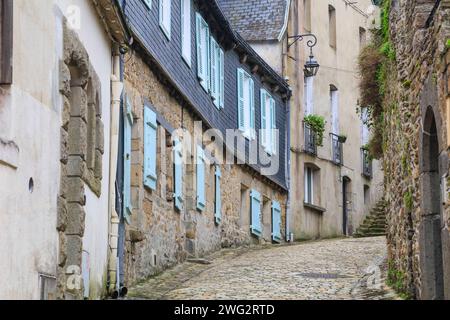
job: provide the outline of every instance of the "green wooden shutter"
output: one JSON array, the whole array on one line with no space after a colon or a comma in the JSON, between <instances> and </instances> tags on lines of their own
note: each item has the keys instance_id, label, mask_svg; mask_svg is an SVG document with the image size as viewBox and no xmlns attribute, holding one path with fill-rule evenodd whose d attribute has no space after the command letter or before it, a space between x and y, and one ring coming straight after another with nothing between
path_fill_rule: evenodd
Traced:
<instances>
[{"instance_id":1,"label":"green wooden shutter","mask_svg":"<svg viewBox=\"0 0 450 320\"><path fill-rule=\"evenodd\" d=\"M183 156L182 143L178 139L174 139L173 144L173 150L174 172L174 196L175 208L181 211L183 202Z\"/></svg>"},{"instance_id":2,"label":"green wooden shutter","mask_svg":"<svg viewBox=\"0 0 450 320\"><path fill-rule=\"evenodd\" d=\"M221 209L222 211L221 198L221 171L220 166L216 165L215 176L215 220L216 224L220 224L222 220L222 214Z\"/></svg>"},{"instance_id":3,"label":"green wooden shutter","mask_svg":"<svg viewBox=\"0 0 450 320\"><path fill-rule=\"evenodd\" d=\"M255 116L254 87L254 83L253 79L250 78L249 81L249 94L250 98L249 105L250 111L249 109L250 115L250 137L252 138L256 138L255 121Z\"/></svg>"},{"instance_id":4,"label":"green wooden shutter","mask_svg":"<svg viewBox=\"0 0 450 320\"><path fill-rule=\"evenodd\" d=\"M260 100L261 98L261 130L260 134L261 144L263 147L267 149L267 114L266 116L267 111L266 100L267 94L265 90L261 88Z\"/></svg>"},{"instance_id":5,"label":"green wooden shutter","mask_svg":"<svg viewBox=\"0 0 450 320\"><path fill-rule=\"evenodd\" d=\"M260 193L252 189L251 194L251 233L259 237L262 235L261 220L261 197Z\"/></svg>"},{"instance_id":6,"label":"green wooden shutter","mask_svg":"<svg viewBox=\"0 0 450 320\"><path fill-rule=\"evenodd\" d=\"M157 160L157 120L156 113L146 106L144 109L144 185L152 190L156 190L157 180L156 164Z\"/></svg>"},{"instance_id":7,"label":"green wooden shutter","mask_svg":"<svg viewBox=\"0 0 450 320\"><path fill-rule=\"evenodd\" d=\"M124 166L123 199L123 215L128 224L130 222L130 218L133 210L131 202L131 157L132 131L133 119L131 102L127 96L124 114L124 155L123 153L124 161Z\"/></svg>"},{"instance_id":8,"label":"green wooden shutter","mask_svg":"<svg viewBox=\"0 0 450 320\"><path fill-rule=\"evenodd\" d=\"M220 83L220 91L219 104L220 108L224 108L224 96L225 98L224 91L224 87L225 89L224 82L225 78L224 71L224 52L223 50L219 48L220 75L219 79Z\"/></svg>"},{"instance_id":9,"label":"green wooden shutter","mask_svg":"<svg viewBox=\"0 0 450 320\"><path fill-rule=\"evenodd\" d=\"M237 80L238 94L238 124L239 130L244 131L245 131L245 114L244 87L244 82L245 74L243 70L238 68L237 72L237 76L238 82Z\"/></svg>"},{"instance_id":10,"label":"green wooden shutter","mask_svg":"<svg viewBox=\"0 0 450 320\"><path fill-rule=\"evenodd\" d=\"M272 204L272 240L279 243L282 239L281 234L281 207L279 203L275 201Z\"/></svg>"},{"instance_id":11,"label":"green wooden shutter","mask_svg":"<svg viewBox=\"0 0 450 320\"><path fill-rule=\"evenodd\" d=\"M206 170L205 165L205 161L204 150L200 147L202 146L197 146L197 162L196 166L197 170L197 185L196 183L197 191L197 209L200 211L204 211L206 206L205 187L205 176Z\"/></svg>"}]
</instances>

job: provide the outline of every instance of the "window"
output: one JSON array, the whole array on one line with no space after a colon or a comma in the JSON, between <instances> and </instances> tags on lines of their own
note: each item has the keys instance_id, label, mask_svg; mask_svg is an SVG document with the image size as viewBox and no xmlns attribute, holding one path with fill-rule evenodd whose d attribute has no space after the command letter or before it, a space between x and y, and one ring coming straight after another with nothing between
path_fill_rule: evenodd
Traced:
<instances>
[{"instance_id":1,"label":"window","mask_svg":"<svg viewBox=\"0 0 450 320\"><path fill-rule=\"evenodd\" d=\"M181 38L182 56L185 62L190 66L191 66L192 55L191 50L191 43L192 39L191 30L191 0L181 0Z\"/></svg>"},{"instance_id":2,"label":"window","mask_svg":"<svg viewBox=\"0 0 450 320\"><path fill-rule=\"evenodd\" d=\"M364 204L367 205L370 203L370 187L368 185L364 185Z\"/></svg>"},{"instance_id":3,"label":"window","mask_svg":"<svg viewBox=\"0 0 450 320\"><path fill-rule=\"evenodd\" d=\"M238 68L238 110L239 130L243 133L246 138L250 139L254 139L256 135L255 132L255 117L254 94L254 82L250 75L243 70Z\"/></svg>"},{"instance_id":4,"label":"window","mask_svg":"<svg viewBox=\"0 0 450 320\"><path fill-rule=\"evenodd\" d=\"M332 133L339 135L339 97L337 88L331 84L330 89L330 99L331 115Z\"/></svg>"},{"instance_id":5,"label":"window","mask_svg":"<svg viewBox=\"0 0 450 320\"><path fill-rule=\"evenodd\" d=\"M334 48L336 48L337 44L337 40L336 19L336 11L334 7L330 5L329 5L328 9L329 13L329 45Z\"/></svg>"},{"instance_id":6,"label":"window","mask_svg":"<svg viewBox=\"0 0 450 320\"><path fill-rule=\"evenodd\" d=\"M123 215L126 221L129 223L132 212L131 195L131 154L132 132L133 118L132 111L132 107L129 99L127 96L126 100L124 116L124 145L123 156L124 166L123 199Z\"/></svg>"},{"instance_id":7,"label":"window","mask_svg":"<svg viewBox=\"0 0 450 320\"><path fill-rule=\"evenodd\" d=\"M276 120L275 101L269 93L265 89L261 89L261 129L260 133L261 144L268 153L272 154L276 153L277 144L276 129Z\"/></svg>"},{"instance_id":8,"label":"window","mask_svg":"<svg viewBox=\"0 0 450 320\"><path fill-rule=\"evenodd\" d=\"M251 233L259 237L262 235L261 220L261 209L262 201L261 194L255 190L252 190L250 195L251 201L250 210L251 208Z\"/></svg>"},{"instance_id":9,"label":"window","mask_svg":"<svg viewBox=\"0 0 450 320\"><path fill-rule=\"evenodd\" d=\"M146 106L144 109L144 186L148 187L149 189L156 190L157 180L156 166L157 158L157 120L156 113Z\"/></svg>"},{"instance_id":10,"label":"window","mask_svg":"<svg viewBox=\"0 0 450 320\"><path fill-rule=\"evenodd\" d=\"M13 34L13 0L0 0L0 84L12 84L12 56Z\"/></svg>"},{"instance_id":11,"label":"window","mask_svg":"<svg viewBox=\"0 0 450 320\"><path fill-rule=\"evenodd\" d=\"M314 103L314 92L313 87L314 81L314 77L306 77L305 80L304 100L305 110L305 115L309 115L313 114L314 110L313 101Z\"/></svg>"},{"instance_id":12,"label":"window","mask_svg":"<svg viewBox=\"0 0 450 320\"><path fill-rule=\"evenodd\" d=\"M182 143L176 137L173 141L173 151L174 173L174 196L175 208L180 211L182 210L183 198L183 154Z\"/></svg>"},{"instance_id":13,"label":"window","mask_svg":"<svg viewBox=\"0 0 450 320\"><path fill-rule=\"evenodd\" d=\"M366 45L367 38L366 31L364 28L360 27L359 30L359 38L360 46L360 50L363 49Z\"/></svg>"},{"instance_id":14,"label":"window","mask_svg":"<svg viewBox=\"0 0 450 320\"><path fill-rule=\"evenodd\" d=\"M205 159L204 151L201 146L197 146L196 150L197 150L196 173L196 178L197 200L197 209L200 211L204 211L206 206L205 185L205 176L206 172Z\"/></svg>"},{"instance_id":15,"label":"window","mask_svg":"<svg viewBox=\"0 0 450 320\"><path fill-rule=\"evenodd\" d=\"M171 36L171 0L160 0L159 3L159 20L160 26L167 38L170 40Z\"/></svg>"},{"instance_id":16,"label":"window","mask_svg":"<svg viewBox=\"0 0 450 320\"><path fill-rule=\"evenodd\" d=\"M211 86L211 95L216 106L219 109L224 107L224 53L215 39L212 36L210 39L210 67L211 69L210 74L211 78L210 82Z\"/></svg>"},{"instance_id":17,"label":"window","mask_svg":"<svg viewBox=\"0 0 450 320\"><path fill-rule=\"evenodd\" d=\"M215 218L215 222L216 224L220 224L222 220L222 216L221 209L222 211L221 204L221 171L220 166L217 165L215 169L215 208L214 212Z\"/></svg>"},{"instance_id":18,"label":"window","mask_svg":"<svg viewBox=\"0 0 450 320\"><path fill-rule=\"evenodd\" d=\"M210 33L208 25L198 12L196 15L196 29L197 59L198 77L203 88L209 93L210 87L210 54L209 50L210 40Z\"/></svg>"},{"instance_id":19,"label":"window","mask_svg":"<svg viewBox=\"0 0 450 320\"><path fill-rule=\"evenodd\" d=\"M304 29L307 31L311 31L312 27L311 26L311 0L304 0L304 14L305 12L304 19Z\"/></svg>"},{"instance_id":20,"label":"window","mask_svg":"<svg viewBox=\"0 0 450 320\"><path fill-rule=\"evenodd\" d=\"M305 203L314 205L314 169L310 167L305 167Z\"/></svg>"},{"instance_id":21,"label":"window","mask_svg":"<svg viewBox=\"0 0 450 320\"><path fill-rule=\"evenodd\" d=\"M361 110L361 144L362 146L366 146L369 142L370 135L369 132L369 125L368 123L369 119L368 108L366 107L362 107Z\"/></svg>"},{"instance_id":22,"label":"window","mask_svg":"<svg viewBox=\"0 0 450 320\"><path fill-rule=\"evenodd\" d=\"M152 6L152 0L143 0L144 3L148 9L149 10L151 10Z\"/></svg>"}]
</instances>

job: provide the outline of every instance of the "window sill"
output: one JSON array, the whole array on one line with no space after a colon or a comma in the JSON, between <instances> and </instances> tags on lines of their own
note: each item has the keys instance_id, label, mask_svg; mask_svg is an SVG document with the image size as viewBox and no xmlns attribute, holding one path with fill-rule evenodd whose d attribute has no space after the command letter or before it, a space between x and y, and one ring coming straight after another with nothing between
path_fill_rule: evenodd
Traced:
<instances>
[{"instance_id":1,"label":"window sill","mask_svg":"<svg viewBox=\"0 0 450 320\"><path fill-rule=\"evenodd\" d=\"M312 210L317 212L318 213L322 214L326 212L326 209L312 204L310 204L306 202L304 202L304 207Z\"/></svg>"}]
</instances>

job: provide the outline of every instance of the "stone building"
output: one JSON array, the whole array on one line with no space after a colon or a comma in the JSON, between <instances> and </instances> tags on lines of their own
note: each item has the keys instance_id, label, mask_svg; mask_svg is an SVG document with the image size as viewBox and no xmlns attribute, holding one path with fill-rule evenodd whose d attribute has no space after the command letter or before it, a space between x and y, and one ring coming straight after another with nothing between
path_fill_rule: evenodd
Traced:
<instances>
[{"instance_id":1,"label":"stone building","mask_svg":"<svg viewBox=\"0 0 450 320\"><path fill-rule=\"evenodd\" d=\"M123 140L121 182L122 198L120 203L121 213L118 228L118 260L116 264L121 286L130 285L189 258L200 258L206 254L221 248L262 242L277 243L284 241L287 198L287 150L290 89L287 84L232 28L215 1L153 1L130 0L119 2L133 39L130 50L123 58L125 92L122 103L123 116L121 128Z\"/></svg>"},{"instance_id":2,"label":"stone building","mask_svg":"<svg viewBox=\"0 0 450 320\"><path fill-rule=\"evenodd\" d=\"M106 294L108 261L109 215L109 189L115 183L109 179L110 131L111 87L117 87L111 80L114 66L112 53L125 38L116 8L111 1L59 0L51 1L29 0L0 0L0 183L0 221L4 229L1 233L0 266L2 270L0 299L46 299L99 298Z\"/></svg>"},{"instance_id":3,"label":"stone building","mask_svg":"<svg viewBox=\"0 0 450 320\"><path fill-rule=\"evenodd\" d=\"M450 221L449 208L449 168L448 151L450 140L448 126L450 111L450 0L436 1L427 0L398 1L386 1L384 5L390 18L390 40L395 52L395 59L391 62L387 85L391 89L386 94L384 110L386 127L384 145L385 186L389 212L388 219L389 226L388 241L391 281L398 284L396 288L410 297L424 299L450 299L450 251L449 228Z\"/></svg>"},{"instance_id":4,"label":"stone building","mask_svg":"<svg viewBox=\"0 0 450 320\"><path fill-rule=\"evenodd\" d=\"M369 0L364 0L357 3L342 0L316 1L311 0L291 1L280 0L272 1L249 0L243 6L240 0L221 0L221 6L237 30L251 45L289 84L293 93L290 110L290 201L288 218L290 230L296 239L304 239L352 235L372 208L382 198L383 178L380 163L369 159L363 148L368 142L370 132L357 111L359 104L357 59L360 51L368 40L370 32L378 23L377 13L379 9ZM304 73L304 66L310 55L309 41L315 42L310 35L296 42L294 36L313 33L317 38L317 44L313 49L314 58L321 64L318 74L314 77ZM316 134L304 120L309 116L321 116L326 122L322 146L316 138Z\"/></svg>"}]
</instances>

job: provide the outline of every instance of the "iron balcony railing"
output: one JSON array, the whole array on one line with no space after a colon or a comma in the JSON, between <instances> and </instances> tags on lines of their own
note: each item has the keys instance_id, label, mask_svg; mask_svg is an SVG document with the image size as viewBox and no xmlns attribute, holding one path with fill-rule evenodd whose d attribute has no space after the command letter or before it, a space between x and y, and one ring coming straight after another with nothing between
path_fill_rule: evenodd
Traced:
<instances>
[{"instance_id":1,"label":"iron balcony railing","mask_svg":"<svg viewBox=\"0 0 450 320\"><path fill-rule=\"evenodd\" d=\"M315 131L312 129L310 125L305 122L304 123L304 134L305 142L304 140L305 147L304 145L305 150L304 151L309 154L316 156L317 156L317 139Z\"/></svg>"},{"instance_id":2,"label":"iron balcony railing","mask_svg":"<svg viewBox=\"0 0 450 320\"><path fill-rule=\"evenodd\" d=\"M372 178L373 174L372 165L372 158L371 158L368 150L364 148L361 149L362 167L362 173L365 177L370 178Z\"/></svg>"},{"instance_id":3,"label":"iron balcony railing","mask_svg":"<svg viewBox=\"0 0 450 320\"><path fill-rule=\"evenodd\" d=\"M343 144L342 139L340 136L331 133L330 136L331 136L332 148L332 160L334 164L339 165L343 165Z\"/></svg>"}]
</instances>

